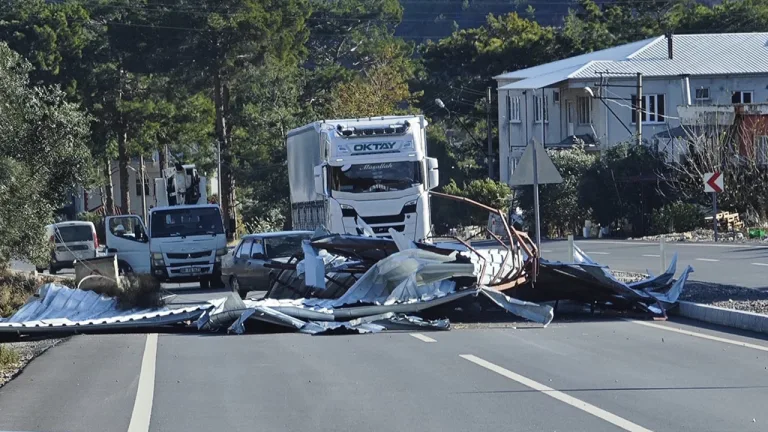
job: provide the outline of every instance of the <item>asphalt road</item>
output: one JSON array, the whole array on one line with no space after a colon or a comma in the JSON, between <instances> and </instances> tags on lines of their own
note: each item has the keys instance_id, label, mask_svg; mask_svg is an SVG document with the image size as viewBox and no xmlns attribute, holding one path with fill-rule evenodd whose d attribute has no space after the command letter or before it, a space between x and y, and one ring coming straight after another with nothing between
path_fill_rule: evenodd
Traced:
<instances>
[{"instance_id":1,"label":"asphalt road","mask_svg":"<svg viewBox=\"0 0 768 432\"><path fill-rule=\"evenodd\" d=\"M412 430L415 426L426 431L512 430L517 431L768 431L765 407L768 402L768 341L699 328L680 323L650 323L660 328L624 321L554 323L549 328L457 329L453 331L413 335L406 333L317 337L295 334L248 335L244 336L148 335L77 336L42 355L12 382L0 389L0 430L29 431L149 431L232 430L309 431ZM681 328L755 345L746 347L670 331Z\"/></svg>"},{"instance_id":2,"label":"asphalt road","mask_svg":"<svg viewBox=\"0 0 768 432\"><path fill-rule=\"evenodd\" d=\"M399 430L453 431L488 430L541 431L768 431L768 339L686 321L648 322L590 320L554 322L547 328L523 324L494 329L487 325L442 332L413 334L398 332L349 336L311 336L296 334L270 334L235 336L192 334L74 336L33 361L16 379L0 389L0 430L47 432L62 431L115 431L126 432L211 430L324 431ZM696 279L761 288L767 286L768 248L716 245L667 244L668 259L678 250L679 266L694 265ZM577 244L596 261L628 271L659 270L658 244L593 240ZM220 297L226 291L203 291L187 286L174 288L177 303ZM551 242L541 245L544 258L567 260L567 243Z\"/></svg>"},{"instance_id":3,"label":"asphalt road","mask_svg":"<svg viewBox=\"0 0 768 432\"><path fill-rule=\"evenodd\" d=\"M678 274L689 264L695 269L690 279L695 280L760 289L768 289L768 246L743 244L681 243L683 242L665 243L666 258L665 269L676 252L678 256ZM661 253L659 243L632 241L586 240L575 243L596 262L606 265L613 269L646 273L648 269L655 274L662 272ZM567 241L543 242L541 247L542 257L546 259L564 261L569 260Z\"/></svg>"}]
</instances>

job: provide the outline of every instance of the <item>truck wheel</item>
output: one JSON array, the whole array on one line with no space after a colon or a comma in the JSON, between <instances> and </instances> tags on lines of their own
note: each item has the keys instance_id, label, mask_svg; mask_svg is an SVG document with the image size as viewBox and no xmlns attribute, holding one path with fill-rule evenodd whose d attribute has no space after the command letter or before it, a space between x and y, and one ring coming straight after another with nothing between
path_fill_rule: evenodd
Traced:
<instances>
[{"instance_id":1,"label":"truck wheel","mask_svg":"<svg viewBox=\"0 0 768 432\"><path fill-rule=\"evenodd\" d=\"M118 261L118 275L121 276L125 276L133 272L132 267L127 262L123 261Z\"/></svg>"},{"instance_id":2,"label":"truck wheel","mask_svg":"<svg viewBox=\"0 0 768 432\"><path fill-rule=\"evenodd\" d=\"M210 289L210 282L211 282L209 278L201 278L200 283L200 288L204 290Z\"/></svg>"}]
</instances>

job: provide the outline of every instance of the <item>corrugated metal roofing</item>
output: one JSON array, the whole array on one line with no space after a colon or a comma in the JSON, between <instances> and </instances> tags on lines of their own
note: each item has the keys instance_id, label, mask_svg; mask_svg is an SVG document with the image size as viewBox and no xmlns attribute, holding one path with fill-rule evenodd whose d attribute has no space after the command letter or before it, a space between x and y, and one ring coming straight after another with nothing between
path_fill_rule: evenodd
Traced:
<instances>
[{"instance_id":1,"label":"corrugated metal roofing","mask_svg":"<svg viewBox=\"0 0 768 432\"><path fill-rule=\"evenodd\" d=\"M599 77L598 72L609 72L630 74L641 72L645 77L691 75L717 75L768 74L768 33L697 34L673 36L673 59L668 59L668 46L666 37L660 37L624 45L498 76L497 78L524 78L523 80L502 86L499 90L540 88L569 79L586 79Z\"/></svg>"}]
</instances>

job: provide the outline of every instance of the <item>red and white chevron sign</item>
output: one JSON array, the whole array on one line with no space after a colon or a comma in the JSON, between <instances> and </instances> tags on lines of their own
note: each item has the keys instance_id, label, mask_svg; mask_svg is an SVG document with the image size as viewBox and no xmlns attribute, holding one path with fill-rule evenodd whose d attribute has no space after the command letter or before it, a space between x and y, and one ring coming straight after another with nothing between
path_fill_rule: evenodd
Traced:
<instances>
[{"instance_id":1,"label":"red and white chevron sign","mask_svg":"<svg viewBox=\"0 0 768 432\"><path fill-rule=\"evenodd\" d=\"M711 172L703 175L704 185L704 192L721 193L724 189L723 180L721 172Z\"/></svg>"}]
</instances>

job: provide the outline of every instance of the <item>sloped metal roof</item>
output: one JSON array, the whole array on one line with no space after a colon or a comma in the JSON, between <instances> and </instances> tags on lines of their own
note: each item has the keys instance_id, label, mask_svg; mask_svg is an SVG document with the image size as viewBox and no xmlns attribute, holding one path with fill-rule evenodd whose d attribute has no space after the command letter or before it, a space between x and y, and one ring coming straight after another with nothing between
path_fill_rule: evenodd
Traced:
<instances>
[{"instance_id":1,"label":"sloped metal roof","mask_svg":"<svg viewBox=\"0 0 768 432\"><path fill-rule=\"evenodd\" d=\"M512 79L516 78L522 80L500 87L501 90L542 88L569 79L587 79L599 77L598 71L622 74L642 73L646 77L655 77L689 75L719 75L768 74L768 32L758 33L694 34L673 36L673 59L668 59L668 42L664 36L628 44L497 76L496 78Z\"/></svg>"}]
</instances>

